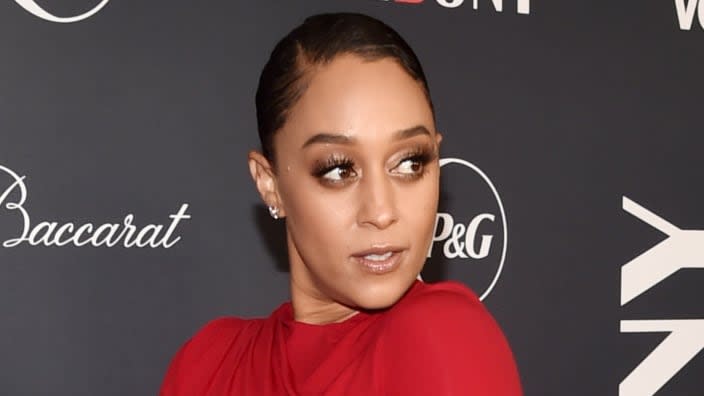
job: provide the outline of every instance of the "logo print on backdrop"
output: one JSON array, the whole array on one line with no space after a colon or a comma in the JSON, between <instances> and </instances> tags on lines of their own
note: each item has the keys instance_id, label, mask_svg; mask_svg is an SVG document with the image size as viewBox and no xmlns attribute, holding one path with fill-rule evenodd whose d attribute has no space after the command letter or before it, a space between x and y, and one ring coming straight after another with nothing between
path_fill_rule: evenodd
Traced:
<instances>
[{"instance_id":1,"label":"logo print on backdrop","mask_svg":"<svg viewBox=\"0 0 704 396\"><path fill-rule=\"evenodd\" d=\"M623 203L624 210L667 235L667 238L623 266L621 270L621 306L626 304L682 268L704 268L704 230L682 230L624 196ZM622 333L666 332L671 333L619 384L619 396L636 396L653 395L704 348L704 319L685 319L681 320L622 320L619 325Z\"/></svg>"},{"instance_id":2,"label":"logo print on backdrop","mask_svg":"<svg viewBox=\"0 0 704 396\"><path fill-rule=\"evenodd\" d=\"M450 261L451 278L466 280L473 290L479 294L482 300L488 296L498 281L504 265L507 249L507 226L504 206L496 188L487 175L475 165L465 160L454 158L442 158L439 165L443 170L443 180L453 182L455 193L460 186L467 190L462 194L463 198L453 202L441 203L436 218L432 241L427 255L429 259L440 254ZM482 213L467 212L471 208L484 208ZM496 237L487 231L499 234L499 224L502 231L497 244ZM497 225L497 212L501 217ZM440 263L430 263L431 267ZM467 177L468 170L472 177Z\"/></svg>"},{"instance_id":3,"label":"logo print on backdrop","mask_svg":"<svg viewBox=\"0 0 704 396\"><path fill-rule=\"evenodd\" d=\"M691 30L695 13L697 14L700 27L704 28L704 0L675 0L676 11L679 24L681 30Z\"/></svg>"},{"instance_id":4,"label":"logo print on backdrop","mask_svg":"<svg viewBox=\"0 0 704 396\"><path fill-rule=\"evenodd\" d=\"M436 0L438 4L446 8L456 8L462 6L465 0ZM530 14L530 0L516 0L518 14ZM503 12L503 0L490 0L496 12ZM396 3L415 4L419 4L424 2L424 0L391 0ZM473 0L473 10L479 10L479 0ZM383 1L391 1L389 0L380 0Z\"/></svg>"},{"instance_id":5,"label":"logo print on backdrop","mask_svg":"<svg viewBox=\"0 0 704 396\"><path fill-rule=\"evenodd\" d=\"M71 17L58 17L48 12L38 5L35 0L15 0L15 2L27 11L40 18L51 22L64 23L70 23L84 20L92 16L101 10L110 0L101 0L101 2L92 9L80 15Z\"/></svg>"},{"instance_id":6,"label":"logo print on backdrop","mask_svg":"<svg viewBox=\"0 0 704 396\"><path fill-rule=\"evenodd\" d=\"M172 220L167 230L162 235L163 225L148 224L137 231L137 227L131 224L134 217L131 213L124 217L123 224L116 223L112 224L108 223L94 227L92 223L83 224L74 231L75 225L70 222L62 225L56 230L58 223L43 221L32 228L29 214L24 206L27 196L27 189L24 180L25 176L21 177L9 168L0 165L0 171L12 177L12 182L0 196L0 209L4 208L18 213L23 221L23 226L21 236L3 241L3 247L14 247L25 241L30 245L61 246L72 244L79 247L88 244L97 247L104 245L111 247L116 245L124 238L122 242L124 247L159 247L170 248L180 240L181 236L171 239L174 232L180 221L192 217L186 213L189 204L183 203L177 214L168 215ZM5 202L14 190L19 191L19 199L15 202ZM82 240L83 234L92 234ZM66 233L70 235L62 239ZM116 234L122 227L122 231Z\"/></svg>"}]
</instances>

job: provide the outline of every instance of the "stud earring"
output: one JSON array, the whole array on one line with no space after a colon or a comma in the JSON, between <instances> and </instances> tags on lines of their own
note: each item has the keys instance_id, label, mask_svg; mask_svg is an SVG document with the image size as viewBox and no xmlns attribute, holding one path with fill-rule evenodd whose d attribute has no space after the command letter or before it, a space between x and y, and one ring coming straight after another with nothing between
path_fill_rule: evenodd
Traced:
<instances>
[{"instance_id":1,"label":"stud earring","mask_svg":"<svg viewBox=\"0 0 704 396\"><path fill-rule=\"evenodd\" d=\"M273 206L269 206L268 209L270 214L272 218L277 219L279 218L278 214L279 210L278 208Z\"/></svg>"}]
</instances>

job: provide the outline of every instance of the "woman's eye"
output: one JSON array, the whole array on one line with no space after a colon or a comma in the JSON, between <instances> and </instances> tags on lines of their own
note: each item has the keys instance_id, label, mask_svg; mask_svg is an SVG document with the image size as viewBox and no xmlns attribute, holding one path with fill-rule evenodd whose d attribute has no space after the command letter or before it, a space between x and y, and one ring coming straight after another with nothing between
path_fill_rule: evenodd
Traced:
<instances>
[{"instance_id":1,"label":"woman's eye","mask_svg":"<svg viewBox=\"0 0 704 396\"><path fill-rule=\"evenodd\" d=\"M354 172L351 168L347 167L340 166L336 166L325 173L322 177L330 181L341 181L347 178L354 176Z\"/></svg>"},{"instance_id":2,"label":"woman's eye","mask_svg":"<svg viewBox=\"0 0 704 396\"><path fill-rule=\"evenodd\" d=\"M422 169L422 163L418 160L413 158L409 158L402 161L397 167L399 173L411 175L419 173Z\"/></svg>"}]
</instances>

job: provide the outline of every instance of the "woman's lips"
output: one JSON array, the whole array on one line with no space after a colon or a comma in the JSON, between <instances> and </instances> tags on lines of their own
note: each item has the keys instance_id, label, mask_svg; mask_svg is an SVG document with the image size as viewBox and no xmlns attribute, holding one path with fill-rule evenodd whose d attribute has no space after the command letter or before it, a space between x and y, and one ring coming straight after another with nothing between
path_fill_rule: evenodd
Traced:
<instances>
[{"instance_id":1,"label":"woman's lips","mask_svg":"<svg viewBox=\"0 0 704 396\"><path fill-rule=\"evenodd\" d=\"M401 260L403 249L394 247L385 247L383 248L374 248L361 252L355 253L352 257L364 270L374 274L383 274L391 272L398 268Z\"/></svg>"}]
</instances>

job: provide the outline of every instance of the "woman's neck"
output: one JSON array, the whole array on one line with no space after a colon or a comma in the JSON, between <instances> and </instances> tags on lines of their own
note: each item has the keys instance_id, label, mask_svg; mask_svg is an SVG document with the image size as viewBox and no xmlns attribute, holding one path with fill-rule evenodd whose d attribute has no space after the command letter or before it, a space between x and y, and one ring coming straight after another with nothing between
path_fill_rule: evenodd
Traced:
<instances>
[{"instance_id":1,"label":"woman's neck","mask_svg":"<svg viewBox=\"0 0 704 396\"><path fill-rule=\"evenodd\" d=\"M318 325L342 322L356 315L360 312L354 309L332 302L326 304L321 301L317 303L303 302L301 298L294 298L292 295L292 303L294 319L299 322Z\"/></svg>"},{"instance_id":2,"label":"woman's neck","mask_svg":"<svg viewBox=\"0 0 704 396\"><path fill-rule=\"evenodd\" d=\"M359 311L335 301L322 294L307 281L298 279L295 273L292 273L290 285L291 295L291 302L293 310L294 320L305 323L312 324L324 324L341 322L357 314Z\"/></svg>"}]
</instances>

